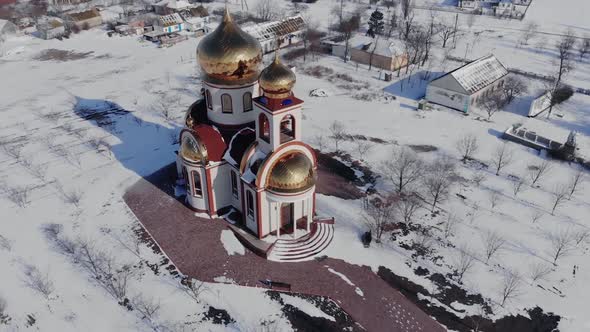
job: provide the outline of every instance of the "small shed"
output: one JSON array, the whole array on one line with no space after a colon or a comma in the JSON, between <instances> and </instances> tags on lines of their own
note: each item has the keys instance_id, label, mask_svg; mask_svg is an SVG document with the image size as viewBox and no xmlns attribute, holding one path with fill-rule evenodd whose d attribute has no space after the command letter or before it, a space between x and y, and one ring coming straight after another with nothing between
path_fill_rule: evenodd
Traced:
<instances>
[{"instance_id":1,"label":"small shed","mask_svg":"<svg viewBox=\"0 0 590 332\"><path fill-rule=\"evenodd\" d=\"M398 41L379 38L375 39L363 36L357 36L349 41L349 49L350 59L355 62L390 71L394 71L407 66L408 64L408 56L403 47ZM346 45L342 45L345 47L340 47L343 54Z\"/></svg>"},{"instance_id":2,"label":"small shed","mask_svg":"<svg viewBox=\"0 0 590 332\"><path fill-rule=\"evenodd\" d=\"M38 22L37 26L37 30L39 34L39 37L46 40L60 37L65 35L65 27L64 22L60 18L54 17L42 17Z\"/></svg>"},{"instance_id":3,"label":"small shed","mask_svg":"<svg viewBox=\"0 0 590 332\"><path fill-rule=\"evenodd\" d=\"M70 27L74 26L81 30L86 29L92 28L98 26L100 26L103 22L100 13L95 7L91 9L86 11L75 13L71 13L66 15L66 20Z\"/></svg>"}]
</instances>

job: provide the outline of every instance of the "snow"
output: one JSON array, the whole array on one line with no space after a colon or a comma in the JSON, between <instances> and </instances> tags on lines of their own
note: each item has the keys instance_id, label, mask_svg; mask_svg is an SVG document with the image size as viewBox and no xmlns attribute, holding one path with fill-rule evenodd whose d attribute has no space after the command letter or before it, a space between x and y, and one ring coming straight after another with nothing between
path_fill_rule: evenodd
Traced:
<instances>
[{"instance_id":1,"label":"snow","mask_svg":"<svg viewBox=\"0 0 590 332\"><path fill-rule=\"evenodd\" d=\"M162 258L143 244L126 248L119 240L132 245L137 221L121 199L128 185L174 161L177 148L169 139L179 133L186 108L200 95L200 72L195 63L196 38L163 50L132 37L107 37L103 30L91 29L63 41L44 41L28 36L8 38L0 47L0 77L11 79L0 80L1 138L22 142L22 159L47 168L45 180L34 177L22 164L0 149L0 183L9 187L30 185L29 203L22 209L4 192L0 195L0 234L12 244L10 250L0 248L0 295L8 304L7 313L20 330L30 313L37 319L33 329L53 331L125 331L152 330L140 316L121 307L76 264L55 250L42 229L51 222L63 225L65 235L90 239L96 248L115 254L121 263L138 264L143 261L157 264ZM552 265L548 233L589 228L590 186L587 182L580 192L550 215L553 187L568 180L575 166L557 161L538 188L528 187L514 198L509 175L526 176L527 166L544 160L536 151L508 142L518 158L499 176L484 170L486 178L479 187L465 180L452 189L452 197L441 205L442 216L432 218L427 210L421 210L415 222L435 229L448 210L461 218L449 240L454 246L433 244L441 262L418 258L389 239L365 249L358 238L367 228L359 214L362 202L317 195L318 214L336 217L334 241L323 254L377 270L382 265L435 293L440 290L428 279L415 274L414 269L419 266L444 275L452 272L457 247L466 247L478 258L473 269L466 274L462 285L469 291L498 302L498 287L507 269L520 273L524 279L521 295L495 311L495 317L526 313L524 309L538 306L563 317L558 329L565 332L579 332L590 328L586 301L590 298L588 244L584 244ZM427 87L416 72L387 82L378 80L380 72L329 56L319 56L306 63L297 63L298 73L295 94L305 99L302 128L303 140L312 144L319 134L328 140L327 128L336 118L344 124L350 134L364 134L402 145L434 145L438 151L419 154L427 161L445 154L459 160L454 143L466 133L475 134L481 147L474 157L486 163L500 142L498 135L516 122L540 134L565 141L570 130L577 130L580 153L587 156L590 148L590 96L577 94L558 108L563 117L526 117L530 105L545 83L526 78L532 89L487 122L476 119L484 113L476 111L469 117L448 109L416 112L417 100ZM534 0L524 21L478 17L472 29L465 29L465 15L459 15L462 29L455 49L433 47L431 71L442 75L462 64L442 59L445 52L456 57L476 59L492 52L505 66L548 76L555 72L555 44L568 27L581 36L590 29L586 14L590 9L589 1L571 1L568 5L552 0ZM199 322L209 305L226 310L238 323L227 327L201 322L189 327L198 330L254 330L262 320L276 320L279 330L291 330L278 305L260 289L235 286L221 276L206 291L198 305L176 288L177 280L164 270L157 276L144 265L130 283L129 296L142 294L161 301L160 322ZM131 113L117 117L114 126L100 127L72 112L74 104L88 105L93 100L112 101ZM336 82L301 74L305 66L321 65L369 84L365 89L340 88ZM481 261L482 235L493 229L508 241L505 249L487 265ZM53 282L55 290L47 297L24 285L27 265L34 265ZM324 28L336 21L330 13L337 1L311 3L304 14ZM566 83L589 90L588 60L576 61L576 66L565 78ZM35 60L40 51L55 49L91 54L75 61ZM376 165L388 157L394 144L376 144L365 156L364 164L378 172ZM163 96L174 97L173 117L167 120L152 105ZM539 263L553 268L550 274L538 282L530 281L530 265ZM377 98L368 102L354 98L358 94L383 92L396 94L396 100L386 103ZM525 46L518 39L529 22L539 22L539 33ZM77 207L65 201L57 185L84 193ZM232 234L225 233L221 240L229 253L244 254ZM109 154L91 148L91 140L101 138L111 147ZM459 164L458 173L467 180L476 174L475 167ZM488 199L491 191L501 192L501 202L492 210ZM324 99L307 97L314 88L330 92ZM392 191L391 185L379 178L375 188L381 192ZM340 148L358 158L353 142L344 142ZM62 145L70 152L65 158L49 148ZM448 310L478 311L455 302ZM427 22L429 12L417 10L417 21ZM349 286L358 291L351 278L334 271ZM530 216L537 210L545 212L541 220L533 223ZM454 13L440 13L440 19L453 20ZM356 9L352 3L345 2L347 12ZM283 10L289 8L287 2L276 2ZM305 310L313 310L305 304L296 303ZM573 265L580 266L574 278ZM334 151L330 143L323 150ZM465 195L466 201L453 194ZM231 9L240 7L232 2ZM253 9L257 1L248 4Z\"/></svg>"},{"instance_id":2,"label":"snow","mask_svg":"<svg viewBox=\"0 0 590 332\"><path fill-rule=\"evenodd\" d=\"M239 241L231 230L223 230L220 235L220 239L225 249L230 256L235 254L240 255L245 255L245 248Z\"/></svg>"},{"instance_id":3,"label":"snow","mask_svg":"<svg viewBox=\"0 0 590 332\"><path fill-rule=\"evenodd\" d=\"M335 269L329 268L328 267L328 271L338 276L343 280L349 285L353 287L355 287L355 291L359 296L363 297L364 295L363 291L353 283L352 282L348 277L341 273L334 270Z\"/></svg>"},{"instance_id":4,"label":"snow","mask_svg":"<svg viewBox=\"0 0 590 332\"><path fill-rule=\"evenodd\" d=\"M327 319L331 321L335 322L335 318L323 312L323 311L316 307L311 303L301 298L285 294L280 294L281 297L285 303L296 307L308 315L314 317L319 317Z\"/></svg>"},{"instance_id":5,"label":"snow","mask_svg":"<svg viewBox=\"0 0 590 332\"><path fill-rule=\"evenodd\" d=\"M492 55L488 55L488 56L481 58L462 67L452 72L451 74L464 89L469 92L472 93L476 92L489 85L508 74L508 72L504 66L499 62L497 58Z\"/></svg>"}]
</instances>

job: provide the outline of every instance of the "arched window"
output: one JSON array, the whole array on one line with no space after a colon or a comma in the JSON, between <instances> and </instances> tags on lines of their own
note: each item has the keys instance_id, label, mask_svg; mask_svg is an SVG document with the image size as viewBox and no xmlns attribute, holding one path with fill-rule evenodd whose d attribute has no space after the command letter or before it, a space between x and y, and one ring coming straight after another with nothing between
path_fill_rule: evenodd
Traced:
<instances>
[{"instance_id":1,"label":"arched window","mask_svg":"<svg viewBox=\"0 0 590 332\"><path fill-rule=\"evenodd\" d=\"M190 191L190 181L186 167L183 167L182 170L182 174L185 184L185 188L187 192L187 195Z\"/></svg>"},{"instance_id":2,"label":"arched window","mask_svg":"<svg viewBox=\"0 0 590 332\"><path fill-rule=\"evenodd\" d=\"M237 200L238 196L238 182L236 173L233 171L231 171L231 184L232 194Z\"/></svg>"},{"instance_id":3,"label":"arched window","mask_svg":"<svg viewBox=\"0 0 590 332\"><path fill-rule=\"evenodd\" d=\"M200 174L196 171L191 171L193 180L193 196L198 197L202 197L202 190L201 179Z\"/></svg>"},{"instance_id":4,"label":"arched window","mask_svg":"<svg viewBox=\"0 0 590 332\"><path fill-rule=\"evenodd\" d=\"M205 95L206 103L208 109L212 109L212 100L210 91L208 89L205 91Z\"/></svg>"},{"instance_id":5,"label":"arched window","mask_svg":"<svg viewBox=\"0 0 590 332\"><path fill-rule=\"evenodd\" d=\"M223 94L221 97L222 108L222 112L225 113L232 113L233 111L232 104L232 100L230 95L228 94Z\"/></svg>"},{"instance_id":6,"label":"arched window","mask_svg":"<svg viewBox=\"0 0 590 332\"><path fill-rule=\"evenodd\" d=\"M281 121L280 128L281 140L281 144L284 143L288 142L294 139L295 139L295 120L293 116L291 115L286 115Z\"/></svg>"},{"instance_id":7,"label":"arched window","mask_svg":"<svg viewBox=\"0 0 590 332\"><path fill-rule=\"evenodd\" d=\"M250 92L246 92L243 96L243 104L244 112L247 112L252 110L253 109L252 104L252 95Z\"/></svg>"},{"instance_id":8,"label":"arched window","mask_svg":"<svg viewBox=\"0 0 590 332\"><path fill-rule=\"evenodd\" d=\"M260 113L259 118L259 124L258 122L259 128L259 137L268 143L270 143L270 124L268 118L262 113Z\"/></svg>"},{"instance_id":9,"label":"arched window","mask_svg":"<svg viewBox=\"0 0 590 332\"><path fill-rule=\"evenodd\" d=\"M247 216L253 219L254 217L254 200L253 195L251 191L247 191Z\"/></svg>"}]
</instances>

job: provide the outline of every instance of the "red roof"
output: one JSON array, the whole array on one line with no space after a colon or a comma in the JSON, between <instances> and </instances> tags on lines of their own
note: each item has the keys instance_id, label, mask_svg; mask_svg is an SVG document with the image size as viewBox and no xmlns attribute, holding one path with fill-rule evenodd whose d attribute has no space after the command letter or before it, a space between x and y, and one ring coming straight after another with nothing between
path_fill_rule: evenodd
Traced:
<instances>
[{"instance_id":1,"label":"red roof","mask_svg":"<svg viewBox=\"0 0 590 332\"><path fill-rule=\"evenodd\" d=\"M207 150L207 156L209 161L217 162L221 161L227 146L220 133L215 129L211 126L207 125L198 125L193 128L195 134L205 147Z\"/></svg>"},{"instance_id":2,"label":"red roof","mask_svg":"<svg viewBox=\"0 0 590 332\"><path fill-rule=\"evenodd\" d=\"M13 4L17 2L16 0L0 0L0 6Z\"/></svg>"}]
</instances>

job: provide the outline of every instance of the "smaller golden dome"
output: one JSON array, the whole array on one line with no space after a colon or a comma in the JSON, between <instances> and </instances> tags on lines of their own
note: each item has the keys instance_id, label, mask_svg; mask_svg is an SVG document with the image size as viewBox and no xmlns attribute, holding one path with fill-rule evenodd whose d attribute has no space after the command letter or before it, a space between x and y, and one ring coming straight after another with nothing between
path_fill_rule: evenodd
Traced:
<instances>
[{"instance_id":1,"label":"smaller golden dome","mask_svg":"<svg viewBox=\"0 0 590 332\"><path fill-rule=\"evenodd\" d=\"M259 78L259 84L264 93L264 95L270 98L285 98L289 96L296 81L296 76L290 68L280 62L278 55L278 53L275 54L275 59L272 64L265 68L262 72Z\"/></svg>"},{"instance_id":2,"label":"smaller golden dome","mask_svg":"<svg viewBox=\"0 0 590 332\"><path fill-rule=\"evenodd\" d=\"M249 84L255 82L259 74L259 66L262 61L262 48L259 42L256 38L245 32L233 21L227 8L226 8L223 20L215 30L203 38L197 47L197 55L198 61L205 75L204 80L213 84L232 85L236 85Z\"/></svg>"},{"instance_id":3,"label":"smaller golden dome","mask_svg":"<svg viewBox=\"0 0 590 332\"><path fill-rule=\"evenodd\" d=\"M304 191L310 188L315 184L313 164L308 157L301 153L297 152L296 153L288 154L282 157L272 166L267 183L267 188L273 191L285 193L291 193Z\"/></svg>"},{"instance_id":4,"label":"smaller golden dome","mask_svg":"<svg viewBox=\"0 0 590 332\"><path fill-rule=\"evenodd\" d=\"M207 160L207 151L203 144L195 137L191 134L187 133L182 136L180 152L181 157L191 162L197 163L201 163L206 166Z\"/></svg>"}]
</instances>

